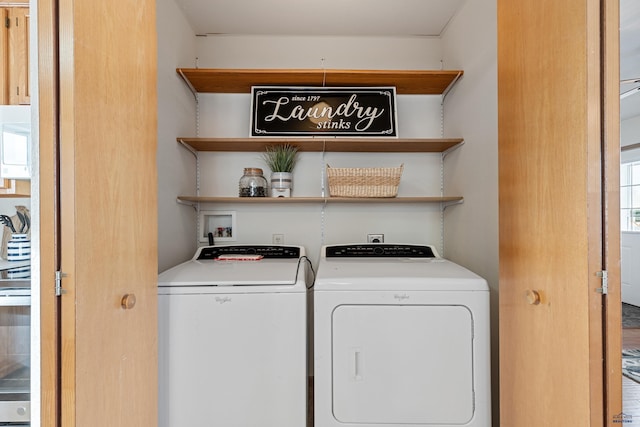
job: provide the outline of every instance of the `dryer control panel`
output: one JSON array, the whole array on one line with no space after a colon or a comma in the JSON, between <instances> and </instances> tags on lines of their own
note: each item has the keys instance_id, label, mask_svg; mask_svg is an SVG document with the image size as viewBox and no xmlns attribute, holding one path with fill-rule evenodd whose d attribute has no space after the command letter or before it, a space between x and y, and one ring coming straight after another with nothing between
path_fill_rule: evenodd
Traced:
<instances>
[{"instance_id":1,"label":"dryer control panel","mask_svg":"<svg viewBox=\"0 0 640 427\"><path fill-rule=\"evenodd\" d=\"M264 259L271 258L288 259L299 258L301 252L300 247L294 246L277 246L267 245L263 246L257 245L235 245L231 246L216 246L202 247L196 258L199 260L210 260L215 259L222 255L261 255Z\"/></svg>"},{"instance_id":2,"label":"dryer control panel","mask_svg":"<svg viewBox=\"0 0 640 427\"><path fill-rule=\"evenodd\" d=\"M336 258L340 257L347 258L379 257L390 258L435 258L436 256L432 246L391 244L352 244L348 245L343 245L327 246L325 249L325 258Z\"/></svg>"}]
</instances>

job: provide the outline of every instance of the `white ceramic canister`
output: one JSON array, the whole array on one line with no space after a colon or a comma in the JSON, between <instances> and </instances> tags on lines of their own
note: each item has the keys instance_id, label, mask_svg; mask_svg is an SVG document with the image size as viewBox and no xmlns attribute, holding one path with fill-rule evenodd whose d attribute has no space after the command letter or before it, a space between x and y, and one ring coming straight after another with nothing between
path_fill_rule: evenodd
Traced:
<instances>
[{"instance_id":1,"label":"white ceramic canister","mask_svg":"<svg viewBox=\"0 0 640 427\"><path fill-rule=\"evenodd\" d=\"M10 239L7 244L7 261L21 261L30 260L31 248L31 243L29 239L27 234L18 233L14 233Z\"/></svg>"},{"instance_id":2,"label":"white ceramic canister","mask_svg":"<svg viewBox=\"0 0 640 427\"><path fill-rule=\"evenodd\" d=\"M272 172L271 177L271 197L290 197L293 186L292 179L292 173L288 172Z\"/></svg>"}]
</instances>

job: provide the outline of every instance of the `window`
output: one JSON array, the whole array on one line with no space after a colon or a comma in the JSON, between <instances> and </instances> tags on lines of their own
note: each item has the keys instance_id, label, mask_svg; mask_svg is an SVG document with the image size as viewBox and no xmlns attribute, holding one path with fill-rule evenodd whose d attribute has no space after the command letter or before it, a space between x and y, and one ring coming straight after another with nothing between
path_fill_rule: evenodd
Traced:
<instances>
[{"instance_id":1,"label":"window","mask_svg":"<svg viewBox=\"0 0 640 427\"><path fill-rule=\"evenodd\" d=\"M621 231L631 231L640 232L640 161L635 162L623 163L621 166L621 176L620 180L621 186L620 198L621 210Z\"/></svg>"}]
</instances>

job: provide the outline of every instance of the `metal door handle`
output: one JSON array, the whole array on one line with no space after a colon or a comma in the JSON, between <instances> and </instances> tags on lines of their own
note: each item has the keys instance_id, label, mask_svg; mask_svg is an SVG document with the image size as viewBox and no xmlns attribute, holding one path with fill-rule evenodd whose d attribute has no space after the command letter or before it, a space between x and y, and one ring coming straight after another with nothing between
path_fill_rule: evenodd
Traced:
<instances>
[{"instance_id":1,"label":"metal door handle","mask_svg":"<svg viewBox=\"0 0 640 427\"><path fill-rule=\"evenodd\" d=\"M126 294L122 297L121 302L121 307L126 310L134 308L134 307L136 303L136 298L135 294Z\"/></svg>"}]
</instances>

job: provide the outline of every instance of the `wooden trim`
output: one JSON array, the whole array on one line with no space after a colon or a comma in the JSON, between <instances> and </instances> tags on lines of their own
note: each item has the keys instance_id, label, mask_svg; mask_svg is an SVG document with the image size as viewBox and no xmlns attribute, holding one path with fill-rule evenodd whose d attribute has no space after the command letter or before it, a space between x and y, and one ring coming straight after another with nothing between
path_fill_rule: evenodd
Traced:
<instances>
[{"instance_id":1,"label":"wooden trim","mask_svg":"<svg viewBox=\"0 0 640 427\"><path fill-rule=\"evenodd\" d=\"M604 210L605 214L604 227L604 268L608 273L609 290L605 302L605 425L609 427L619 427L620 423L613 418L622 412L622 377L621 370L622 332L621 328L622 320L621 306L620 227L620 114L619 85L620 66L619 43L619 27L620 13L619 0L603 0L603 59L604 63L603 72L604 107L603 116L604 196Z\"/></svg>"},{"instance_id":2,"label":"wooden trim","mask_svg":"<svg viewBox=\"0 0 640 427\"><path fill-rule=\"evenodd\" d=\"M65 293L60 299L60 426L77 427L78 400L77 388L78 372L78 346L76 341L77 329L77 288L75 227L76 215L74 208L76 204L76 163L74 146L75 142L75 111L77 107L75 102L76 68L74 62L75 19L74 8L75 0L58 0L58 26L57 30L58 42L57 50L58 60L58 130L59 134L58 149L59 164L58 175L60 191L58 195L57 213L59 224L57 237L60 254L59 264L67 276L64 283Z\"/></svg>"},{"instance_id":3,"label":"wooden trim","mask_svg":"<svg viewBox=\"0 0 640 427\"><path fill-rule=\"evenodd\" d=\"M605 417L605 405L604 356L605 344L604 339L605 325L603 315L604 296L596 290L602 287L602 281L597 272L604 270L604 259L603 246L606 242L603 226L604 211L603 198L603 183L605 179L603 166L604 162L602 141L603 129L603 93L602 89L603 75L603 62L601 36L601 25L602 15L600 0L585 0L586 23L585 34L586 62L586 118L585 129L587 157L586 161L587 173L586 199L588 260L588 294L589 351L590 426L601 426Z\"/></svg>"},{"instance_id":4,"label":"wooden trim","mask_svg":"<svg viewBox=\"0 0 640 427\"><path fill-rule=\"evenodd\" d=\"M300 152L425 152L443 152L458 146L463 143L463 139L459 138L443 139L404 139L382 138L369 139L343 138L218 138L188 138L180 137L176 140L196 151L239 152L263 152L267 146L287 143L297 146Z\"/></svg>"},{"instance_id":5,"label":"wooden trim","mask_svg":"<svg viewBox=\"0 0 640 427\"><path fill-rule=\"evenodd\" d=\"M354 86L358 87L367 86L395 86L398 94L444 94L457 79L464 74L462 70L339 70L331 69L327 70L319 69L200 69L178 68L177 72L194 91L201 93L250 93L252 86L260 85L291 86Z\"/></svg>"},{"instance_id":6,"label":"wooden trim","mask_svg":"<svg viewBox=\"0 0 640 427\"><path fill-rule=\"evenodd\" d=\"M58 79L55 34L56 29L55 14L56 0L38 0L36 19L31 23L38 27L37 54L37 66L38 76L36 101L34 105L38 107L38 173L34 186L34 202L38 204L37 224L39 236L40 283L40 377L40 410L42 427L59 427L60 408L59 377L60 349L58 345L59 329L59 318L58 301L53 291L55 287L55 273L58 268L58 247L56 241L57 229L57 202L56 198L57 186L56 178L58 124L56 119L57 79Z\"/></svg>"}]
</instances>

